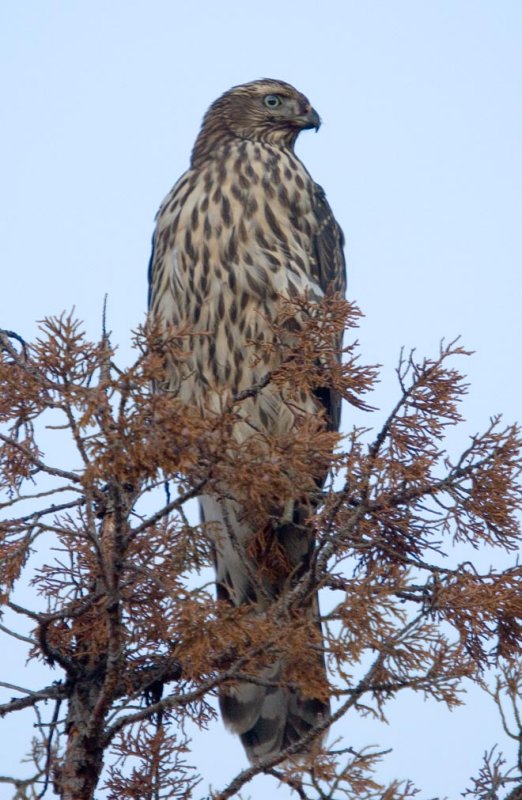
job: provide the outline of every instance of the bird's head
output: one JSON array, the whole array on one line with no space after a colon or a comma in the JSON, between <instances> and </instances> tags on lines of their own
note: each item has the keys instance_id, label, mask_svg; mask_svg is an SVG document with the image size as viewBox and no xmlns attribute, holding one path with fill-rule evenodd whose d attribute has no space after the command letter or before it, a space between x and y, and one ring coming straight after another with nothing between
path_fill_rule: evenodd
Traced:
<instances>
[{"instance_id":1,"label":"bird's head","mask_svg":"<svg viewBox=\"0 0 522 800\"><path fill-rule=\"evenodd\" d=\"M192 163L212 154L212 150L233 138L264 142L292 149L301 130L313 128L318 129L321 123L320 117L306 97L289 84L282 81L270 79L262 79L234 87L217 99L209 108L203 120L202 127L193 151Z\"/></svg>"}]
</instances>

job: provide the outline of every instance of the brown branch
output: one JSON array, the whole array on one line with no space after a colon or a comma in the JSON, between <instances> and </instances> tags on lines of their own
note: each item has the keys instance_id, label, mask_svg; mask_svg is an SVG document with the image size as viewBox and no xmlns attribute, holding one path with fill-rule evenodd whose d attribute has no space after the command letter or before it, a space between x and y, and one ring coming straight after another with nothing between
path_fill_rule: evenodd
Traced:
<instances>
[{"instance_id":1,"label":"brown branch","mask_svg":"<svg viewBox=\"0 0 522 800\"><path fill-rule=\"evenodd\" d=\"M161 509L150 516L138 525L129 531L129 541L132 541L136 536L154 525L172 512L182 507L186 502L199 496L204 488L208 478L204 478L199 481L189 490L174 500L167 504Z\"/></svg>"},{"instance_id":2,"label":"brown branch","mask_svg":"<svg viewBox=\"0 0 522 800\"><path fill-rule=\"evenodd\" d=\"M53 699L63 699L67 697L67 689L66 685L59 682L38 691L34 691L2 682L0 685L18 691L26 693L27 697L15 699L0 705L0 718L10 713L33 706L38 702Z\"/></svg>"},{"instance_id":3,"label":"brown branch","mask_svg":"<svg viewBox=\"0 0 522 800\"><path fill-rule=\"evenodd\" d=\"M36 457L36 455L19 442L4 434L0 433L0 440L22 453L39 471L44 472L55 477L61 477L76 483L81 483L81 480L79 476L72 472L63 470L57 467L51 467L46 464Z\"/></svg>"}]
</instances>

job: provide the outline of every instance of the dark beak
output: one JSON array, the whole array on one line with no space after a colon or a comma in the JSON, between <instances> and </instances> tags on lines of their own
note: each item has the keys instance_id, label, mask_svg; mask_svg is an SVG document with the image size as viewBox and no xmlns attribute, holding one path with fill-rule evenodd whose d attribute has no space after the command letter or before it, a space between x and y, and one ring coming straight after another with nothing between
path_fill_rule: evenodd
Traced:
<instances>
[{"instance_id":1,"label":"dark beak","mask_svg":"<svg viewBox=\"0 0 522 800\"><path fill-rule=\"evenodd\" d=\"M321 120L318 114L315 109L309 107L306 111L297 118L300 124L303 129L309 129L313 128L317 131L321 124Z\"/></svg>"}]
</instances>

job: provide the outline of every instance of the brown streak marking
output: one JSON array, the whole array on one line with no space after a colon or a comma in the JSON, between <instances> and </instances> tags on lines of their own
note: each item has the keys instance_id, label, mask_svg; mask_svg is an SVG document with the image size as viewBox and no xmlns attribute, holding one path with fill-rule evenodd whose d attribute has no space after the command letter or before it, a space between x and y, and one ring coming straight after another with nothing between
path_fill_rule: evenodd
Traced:
<instances>
[{"instance_id":1,"label":"brown streak marking","mask_svg":"<svg viewBox=\"0 0 522 800\"><path fill-rule=\"evenodd\" d=\"M239 238L242 243L246 242L248 238L247 230L243 220L242 217L239 222L238 228L238 232Z\"/></svg>"},{"instance_id":2,"label":"brown streak marking","mask_svg":"<svg viewBox=\"0 0 522 800\"><path fill-rule=\"evenodd\" d=\"M256 198L252 195L250 195L247 200L245 207L245 213L247 218L251 218L255 213L257 211L258 205Z\"/></svg>"},{"instance_id":3,"label":"brown streak marking","mask_svg":"<svg viewBox=\"0 0 522 800\"><path fill-rule=\"evenodd\" d=\"M225 195L222 195L221 206L222 219L224 224L227 229L232 225L232 219L231 206L229 198Z\"/></svg>"},{"instance_id":4,"label":"brown streak marking","mask_svg":"<svg viewBox=\"0 0 522 800\"><path fill-rule=\"evenodd\" d=\"M204 176L204 191L207 196L210 192L213 186L213 182L212 175L210 171L207 171Z\"/></svg>"},{"instance_id":5,"label":"brown streak marking","mask_svg":"<svg viewBox=\"0 0 522 800\"><path fill-rule=\"evenodd\" d=\"M219 296L217 307L217 312L219 320L223 319L225 310L225 306L223 293L221 292Z\"/></svg>"},{"instance_id":6,"label":"brown streak marking","mask_svg":"<svg viewBox=\"0 0 522 800\"><path fill-rule=\"evenodd\" d=\"M290 208L290 199L287 187L283 184L279 187L278 194L278 198L280 203L286 208Z\"/></svg>"},{"instance_id":7,"label":"brown streak marking","mask_svg":"<svg viewBox=\"0 0 522 800\"><path fill-rule=\"evenodd\" d=\"M264 208L264 212L266 220L268 224L274 235L283 241L287 243L287 238L280 226L269 204L265 202Z\"/></svg>"},{"instance_id":8,"label":"brown streak marking","mask_svg":"<svg viewBox=\"0 0 522 800\"><path fill-rule=\"evenodd\" d=\"M184 242L184 246L186 254L192 261L196 261L196 252L193 245L191 233L188 227L185 232Z\"/></svg>"},{"instance_id":9,"label":"brown streak marking","mask_svg":"<svg viewBox=\"0 0 522 800\"><path fill-rule=\"evenodd\" d=\"M245 272L247 282L249 286L253 292L258 293L260 288L259 284L253 277L249 271Z\"/></svg>"},{"instance_id":10,"label":"brown streak marking","mask_svg":"<svg viewBox=\"0 0 522 800\"><path fill-rule=\"evenodd\" d=\"M243 194L241 190L236 184L232 184L231 187L230 191L233 196L237 201L241 202L243 198Z\"/></svg>"}]
</instances>

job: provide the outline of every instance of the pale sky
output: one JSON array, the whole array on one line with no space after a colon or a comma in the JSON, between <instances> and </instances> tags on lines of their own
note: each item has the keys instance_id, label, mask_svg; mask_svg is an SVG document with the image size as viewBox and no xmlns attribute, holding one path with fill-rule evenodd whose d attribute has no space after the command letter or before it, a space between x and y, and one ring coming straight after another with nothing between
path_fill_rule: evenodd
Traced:
<instances>
[{"instance_id":1,"label":"pale sky","mask_svg":"<svg viewBox=\"0 0 522 800\"><path fill-rule=\"evenodd\" d=\"M468 422L447 443L454 453L498 411L510 422L520 418L520 376L522 225L522 3L517 0L266 0L262 3L158 0L4 0L0 6L0 73L3 119L0 128L0 260L3 270L0 325L31 339L37 319L74 307L92 337L100 333L103 296L109 294L108 321L123 361L129 361L129 331L145 319L146 273L154 217L159 203L188 163L191 147L207 105L230 86L260 77L282 78L306 94L324 121L318 134L303 133L296 149L315 179L323 186L347 237L348 298L356 300L366 315L359 334L363 361L385 365L374 402L382 409L363 423L376 426L398 397L394 371L401 346L417 348L418 354L435 355L440 339L458 336L477 353L463 365L472 385L463 409ZM350 719L338 728L348 746L372 744L395 748L382 765L382 777L413 778L425 797L458 797L479 769L482 753L502 737L496 711L486 697L474 692L466 708L451 713L414 695L389 706L389 726ZM207 734L196 736L193 760L201 766L206 782L220 789L245 761L239 742L216 721ZM22 736L28 717L1 722L0 775L13 768L25 747ZM244 795L264 799L275 785L259 778ZM12 681L23 682L16 647L3 641L12 651ZM355 421L349 408L343 416L346 430Z\"/></svg>"}]
</instances>

